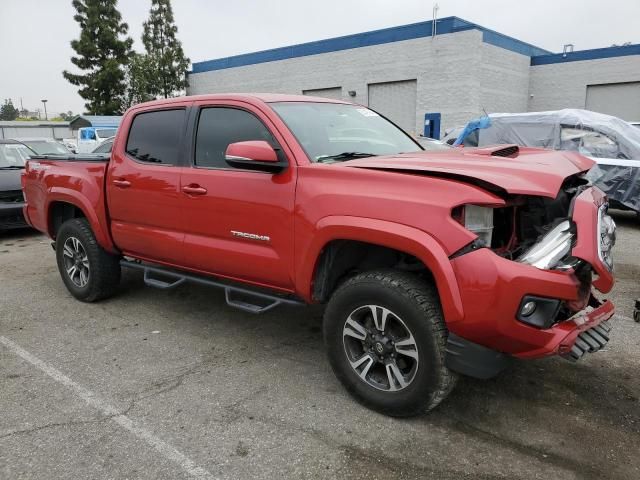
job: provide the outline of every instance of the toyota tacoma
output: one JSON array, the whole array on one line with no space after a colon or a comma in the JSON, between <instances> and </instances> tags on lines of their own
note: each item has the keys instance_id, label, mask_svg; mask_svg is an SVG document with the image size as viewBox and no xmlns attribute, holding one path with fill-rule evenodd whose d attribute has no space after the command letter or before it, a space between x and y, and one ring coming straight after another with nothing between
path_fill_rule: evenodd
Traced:
<instances>
[{"instance_id":1,"label":"toyota tacoma","mask_svg":"<svg viewBox=\"0 0 640 480\"><path fill-rule=\"evenodd\" d=\"M110 155L34 156L27 164L22 180L26 201L24 213L30 225L52 237L61 278L72 296L89 303L116 293L122 268L142 269L146 285L167 289L190 281L222 288L228 304L256 314L284 304L326 304L322 329L330 363L345 388L364 405L390 415L405 416L434 409L452 390L459 374L490 379L514 359L532 359L556 355L575 361L607 344L614 305L597 297L614 287L612 252L616 227L607 212L607 198L584 176L595 162L577 153L505 145L471 149L424 150L412 137L374 110L345 102L311 97L268 94L228 94L167 99L133 106L124 116Z\"/></svg>"}]
</instances>

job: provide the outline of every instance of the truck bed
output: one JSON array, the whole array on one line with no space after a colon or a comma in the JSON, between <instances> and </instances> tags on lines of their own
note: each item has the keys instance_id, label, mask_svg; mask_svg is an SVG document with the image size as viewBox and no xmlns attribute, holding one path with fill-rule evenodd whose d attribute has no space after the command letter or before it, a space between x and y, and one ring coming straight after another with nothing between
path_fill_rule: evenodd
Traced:
<instances>
[{"instance_id":1,"label":"truck bed","mask_svg":"<svg viewBox=\"0 0 640 480\"><path fill-rule=\"evenodd\" d=\"M70 154L66 155L34 155L27 161L22 178L22 185L25 196L26 205L23 212L27 222L35 228L54 237L61 208L78 208L89 221L98 238L107 249L112 245L107 222L105 186L109 154Z\"/></svg>"}]
</instances>

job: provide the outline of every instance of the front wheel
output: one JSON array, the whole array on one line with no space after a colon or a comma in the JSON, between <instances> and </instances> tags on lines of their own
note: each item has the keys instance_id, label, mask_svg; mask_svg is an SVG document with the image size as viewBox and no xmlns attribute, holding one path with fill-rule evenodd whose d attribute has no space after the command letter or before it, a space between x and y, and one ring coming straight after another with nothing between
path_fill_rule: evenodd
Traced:
<instances>
[{"instance_id":1,"label":"front wheel","mask_svg":"<svg viewBox=\"0 0 640 480\"><path fill-rule=\"evenodd\" d=\"M411 274L398 271L373 271L354 276L337 289L328 304L324 319L324 336L332 369L348 391L365 406L392 416L410 416L431 410L441 402L454 387L457 376L445 366L444 361L447 334L437 293L434 286Z\"/></svg>"},{"instance_id":2,"label":"front wheel","mask_svg":"<svg viewBox=\"0 0 640 480\"><path fill-rule=\"evenodd\" d=\"M66 287L73 296L81 301L92 302L109 297L116 291L120 278L120 270L119 257L108 253L98 244L87 220L83 218L77 218L66 221L60 228L56 238L56 256L59 272Z\"/></svg>"}]
</instances>

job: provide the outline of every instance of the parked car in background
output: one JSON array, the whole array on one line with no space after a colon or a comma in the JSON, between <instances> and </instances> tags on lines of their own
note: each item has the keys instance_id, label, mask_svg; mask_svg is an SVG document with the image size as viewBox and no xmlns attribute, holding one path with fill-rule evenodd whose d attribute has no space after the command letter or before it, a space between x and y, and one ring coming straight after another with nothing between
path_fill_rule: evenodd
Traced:
<instances>
[{"instance_id":1,"label":"parked car in background","mask_svg":"<svg viewBox=\"0 0 640 480\"><path fill-rule=\"evenodd\" d=\"M109 138L105 140L92 151L91 153L111 153L115 136Z\"/></svg>"},{"instance_id":2,"label":"parked car in background","mask_svg":"<svg viewBox=\"0 0 640 480\"><path fill-rule=\"evenodd\" d=\"M434 139L429 137L419 136L416 139L421 146L427 151L448 150L451 146L439 140Z\"/></svg>"},{"instance_id":3,"label":"parked car in background","mask_svg":"<svg viewBox=\"0 0 640 480\"><path fill-rule=\"evenodd\" d=\"M614 304L596 298L594 289L607 294L614 285L612 252L616 226L608 215L606 196L583 177L595 163L576 152L558 152L512 146L478 149L448 148L427 152L408 134L369 108L341 101L308 96L231 94L166 99L134 106L125 113L110 156L90 154L31 158L22 179L27 202L25 214L31 225L53 238L60 277L72 296L89 303L117 293L122 267L142 269L147 285L167 289L191 281L225 289L227 304L257 314L284 304L326 303L323 329L329 360L338 379L361 403L386 414L406 416L432 409L452 391L459 373L485 379L497 374L514 358L528 359L559 355L574 361L607 345Z\"/></svg>"},{"instance_id":4,"label":"parked car in background","mask_svg":"<svg viewBox=\"0 0 640 480\"><path fill-rule=\"evenodd\" d=\"M452 146L461 132L462 132L465 126L463 125L461 126L457 126L446 130L444 134L440 140L448 145Z\"/></svg>"},{"instance_id":5,"label":"parked car in background","mask_svg":"<svg viewBox=\"0 0 640 480\"><path fill-rule=\"evenodd\" d=\"M112 127L85 127L79 129L77 135L77 153L87 153L91 152L104 141L109 138L115 136L117 129Z\"/></svg>"},{"instance_id":6,"label":"parked car in background","mask_svg":"<svg viewBox=\"0 0 640 480\"><path fill-rule=\"evenodd\" d=\"M73 153L78 153L77 150L77 144L75 139L62 139L61 141L65 147L71 151Z\"/></svg>"},{"instance_id":7,"label":"parked car in background","mask_svg":"<svg viewBox=\"0 0 640 480\"><path fill-rule=\"evenodd\" d=\"M612 208L635 211L640 221L640 129L616 117L585 110L573 109L566 109L557 111L520 113L496 113L470 121L455 141L466 146L484 146L500 144L514 144L522 146L537 147L559 150L576 151L595 160L597 164L589 173L589 179L607 194Z\"/></svg>"},{"instance_id":8,"label":"parked car in background","mask_svg":"<svg viewBox=\"0 0 640 480\"><path fill-rule=\"evenodd\" d=\"M11 140L0 140L0 231L17 228L27 227L23 214L24 200L20 178L21 174L24 169L26 160L35 153L26 146L17 141Z\"/></svg>"},{"instance_id":9,"label":"parked car in background","mask_svg":"<svg viewBox=\"0 0 640 480\"><path fill-rule=\"evenodd\" d=\"M64 155L72 153L64 144L54 139L48 138L21 138L16 140L25 145L39 155Z\"/></svg>"},{"instance_id":10,"label":"parked car in background","mask_svg":"<svg viewBox=\"0 0 640 480\"><path fill-rule=\"evenodd\" d=\"M633 126L639 128L640 128L640 121L636 122L635 121L633 122L628 122Z\"/></svg>"}]
</instances>

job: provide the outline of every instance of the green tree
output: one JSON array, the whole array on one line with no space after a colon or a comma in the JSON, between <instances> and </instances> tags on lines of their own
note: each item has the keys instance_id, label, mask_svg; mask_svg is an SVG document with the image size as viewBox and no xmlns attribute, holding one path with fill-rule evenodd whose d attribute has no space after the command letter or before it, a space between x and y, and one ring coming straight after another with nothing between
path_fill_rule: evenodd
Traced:
<instances>
[{"instance_id":1,"label":"green tree","mask_svg":"<svg viewBox=\"0 0 640 480\"><path fill-rule=\"evenodd\" d=\"M74 17L81 27L80 38L71 42L71 46L78 55L71 58L71 62L86 74L75 74L65 70L62 75L72 84L80 87L79 95L86 100L85 107L91 114L110 115L121 113L121 98L125 90L123 67L128 63L131 51L132 39L128 37L120 38L128 33L128 25L121 21L122 17L116 7L118 0L73 0L72 4L78 13Z\"/></svg>"},{"instance_id":2,"label":"green tree","mask_svg":"<svg viewBox=\"0 0 640 480\"><path fill-rule=\"evenodd\" d=\"M15 120L19 116L19 112L17 108L15 108L11 100L12 99L5 99L4 104L0 108L0 120L5 120L10 121Z\"/></svg>"},{"instance_id":3,"label":"green tree","mask_svg":"<svg viewBox=\"0 0 640 480\"><path fill-rule=\"evenodd\" d=\"M155 98L153 94L154 86L154 78L153 80L154 69L152 60L150 56L142 54L134 53L131 57L125 71L125 78L126 88L121 100L121 102L124 110L136 104L152 100Z\"/></svg>"},{"instance_id":4,"label":"green tree","mask_svg":"<svg viewBox=\"0 0 640 480\"><path fill-rule=\"evenodd\" d=\"M186 74L190 61L184 54L181 43L176 37L177 29L175 24L170 0L152 0L148 21L144 22L142 40L147 53L151 60L154 72L151 78L154 80L150 93L157 96L171 97L183 90L188 86Z\"/></svg>"},{"instance_id":5,"label":"green tree","mask_svg":"<svg viewBox=\"0 0 640 480\"><path fill-rule=\"evenodd\" d=\"M74 115L72 111L66 111L68 112L64 112L60 113L59 117L63 120L65 121L69 121L75 117L75 113Z\"/></svg>"}]
</instances>

